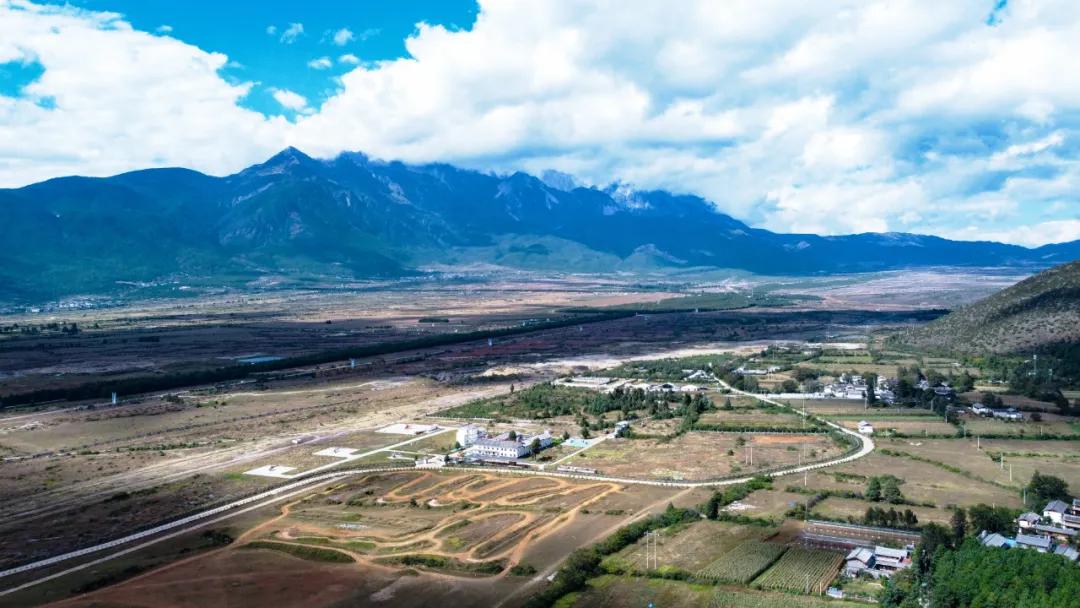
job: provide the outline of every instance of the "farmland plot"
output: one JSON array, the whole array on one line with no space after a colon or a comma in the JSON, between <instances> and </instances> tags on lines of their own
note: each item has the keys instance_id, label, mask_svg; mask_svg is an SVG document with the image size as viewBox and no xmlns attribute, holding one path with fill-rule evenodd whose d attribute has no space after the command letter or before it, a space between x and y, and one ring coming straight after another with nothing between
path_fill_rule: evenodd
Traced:
<instances>
[{"instance_id":1,"label":"farmland plot","mask_svg":"<svg viewBox=\"0 0 1080 608\"><path fill-rule=\"evenodd\" d=\"M807 549L795 547L790 549L770 568L753 582L753 587L769 590L778 590L817 594L823 592L835 577L843 560L843 554L819 549Z\"/></svg>"},{"instance_id":2,"label":"farmland plot","mask_svg":"<svg viewBox=\"0 0 1080 608\"><path fill-rule=\"evenodd\" d=\"M748 583L774 563L785 552L786 547L776 544L754 541L747 541L728 552L698 572L696 578L703 581L712 582Z\"/></svg>"}]
</instances>

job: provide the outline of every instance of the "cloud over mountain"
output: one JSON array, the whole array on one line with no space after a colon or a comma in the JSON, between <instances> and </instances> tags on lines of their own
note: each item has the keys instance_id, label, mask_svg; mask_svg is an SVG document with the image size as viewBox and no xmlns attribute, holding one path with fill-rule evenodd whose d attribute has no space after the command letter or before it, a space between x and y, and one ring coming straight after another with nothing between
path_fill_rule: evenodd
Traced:
<instances>
[{"instance_id":1,"label":"cloud over mountain","mask_svg":"<svg viewBox=\"0 0 1080 608\"><path fill-rule=\"evenodd\" d=\"M414 162L445 161L488 170L563 171L586 183L605 184L618 176L639 187L694 192L715 201L723 211L770 229L831 233L904 230L967 238L994 237L1027 244L1080 238L1077 142L1080 130L1080 74L1062 67L1062 58L1080 54L1080 16L1070 2L1010 3L992 15L986 2L684 2L674 6L607 2L483 2L473 27L461 31L421 23L406 45L409 57L353 67L334 81L325 100L311 99L309 114L269 117L241 107L244 96L261 87L289 90L288 83L237 82L220 74L228 58L173 39L136 31L118 15L0 0L0 62L39 62L45 73L16 96L0 96L0 183L13 186L64 173L105 174L148 164L185 165L219 174L234 171L290 142L323 157L351 148Z\"/></svg>"}]
</instances>

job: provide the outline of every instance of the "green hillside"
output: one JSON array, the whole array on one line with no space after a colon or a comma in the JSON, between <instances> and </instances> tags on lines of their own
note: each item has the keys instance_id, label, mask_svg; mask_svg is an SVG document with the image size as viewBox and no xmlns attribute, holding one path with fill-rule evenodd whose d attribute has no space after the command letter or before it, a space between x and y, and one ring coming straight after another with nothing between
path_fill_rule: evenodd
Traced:
<instances>
[{"instance_id":1,"label":"green hillside","mask_svg":"<svg viewBox=\"0 0 1080 608\"><path fill-rule=\"evenodd\" d=\"M1039 352L1066 344L1080 343L1080 262L1071 262L1044 271L978 302L958 309L901 339L909 345L928 349L958 352L1003 354Z\"/></svg>"}]
</instances>

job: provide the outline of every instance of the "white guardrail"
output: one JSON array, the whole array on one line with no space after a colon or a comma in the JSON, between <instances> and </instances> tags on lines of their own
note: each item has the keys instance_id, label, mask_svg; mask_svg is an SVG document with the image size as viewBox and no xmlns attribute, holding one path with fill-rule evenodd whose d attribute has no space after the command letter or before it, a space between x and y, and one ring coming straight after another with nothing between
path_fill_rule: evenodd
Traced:
<instances>
[{"instance_id":1,"label":"white guardrail","mask_svg":"<svg viewBox=\"0 0 1080 608\"><path fill-rule=\"evenodd\" d=\"M202 520L262 501L270 501L295 489L358 474L423 469L436 469L470 471L485 471L523 475L535 475L582 480L663 487L689 488L722 486L748 482L756 476L774 477L816 470L853 461L870 453L875 447L873 440L830 421L822 420L825 424L860 441L860 449L841 458L738 478L697 482L663 481L544 471L503 467L475 466L465 467L455 466L389 467L353 470L340 470L309 477L242 499L172 521L113 540L1 571L0 578L6 577L54 565L66 561L130 543L189 525L196 524ZM790 409L803 416L810 417L807 413L762 396L735 389L720 381L723 387L735 393L755 398L772 405Z\"/></svg>"}]
</instances>

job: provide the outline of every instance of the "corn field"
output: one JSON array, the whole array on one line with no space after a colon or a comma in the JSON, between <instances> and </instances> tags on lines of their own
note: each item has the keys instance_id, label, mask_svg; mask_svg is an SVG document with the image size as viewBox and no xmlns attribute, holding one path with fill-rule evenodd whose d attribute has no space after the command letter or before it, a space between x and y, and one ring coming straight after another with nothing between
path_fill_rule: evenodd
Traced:
<instances>
[{"instance_id":1,"label":"corn field","mask_svg":"<svg viewBox=\"0 0 1080 608\"><path fill-rule=\"evenodd\" d=\"M791 591L812 594L822 594L838 573L843 558L842 554L819 549L791 548L770 568L753 582L753 586L762 589Z\"/></svg>"},{"instance_id":2,"label":"corn field","mask_svg":"<svg viewBox=\"0 0 1080 608\"><path fill-rule=\"evenodd\" d=\"M746 541L735 547L707 566L696 573L695 578L703 582L712 583L724 582L745 584L751 581L772 564L784 553L786 547L776 544L754 541Z\"/></svg>"}]
</instances>

